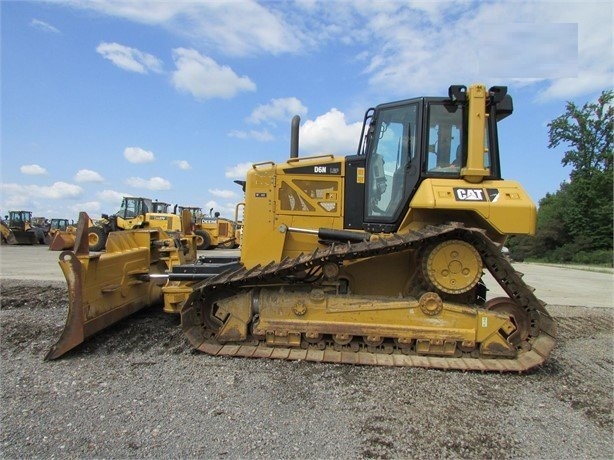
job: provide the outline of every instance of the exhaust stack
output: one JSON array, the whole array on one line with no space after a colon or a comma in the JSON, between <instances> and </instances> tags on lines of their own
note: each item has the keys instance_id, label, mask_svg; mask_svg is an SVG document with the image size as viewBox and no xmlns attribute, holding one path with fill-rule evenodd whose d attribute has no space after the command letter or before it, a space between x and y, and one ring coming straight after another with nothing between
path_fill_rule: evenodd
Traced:
<instances>
[{"instance_id":1,"label":"exhaust stack","mask_svg":"<svg viewBox=\"0 0 614 460\"><path fill-rule=\"evenodd\" d=\"M299 133L300 117L299 115L295 115L292 119L291 126L291 131L290 154L290 158L298 158Z\"/></svg>"}]
</instances>

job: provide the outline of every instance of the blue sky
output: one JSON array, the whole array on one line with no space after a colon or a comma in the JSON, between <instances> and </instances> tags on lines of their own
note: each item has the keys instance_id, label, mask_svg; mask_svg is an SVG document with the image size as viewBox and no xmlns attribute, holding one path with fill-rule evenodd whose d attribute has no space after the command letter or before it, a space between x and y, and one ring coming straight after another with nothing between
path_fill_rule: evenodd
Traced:
<instances>
[{"instance_id":1,"label":"blue sky","mask_svg":"<svg viewBox=\"0 0 614 460\"><path fill-rule=\"evenodd\" d=\"M356 151L364 110L380 103L420 96L446 95L449 84L507 85L515 106L514 114L502 122L500 129L503 175L522 183L536 202L548 192L555 192L570 173L560 163L564 149L548 150L547 123L564 113L566 100L580 104L595 100L602 90L613 87L612 1L516 1L283 1L188 1L59 0L47 2L1 1L1 180L0 213L24 208L39 216L76 219L81 209L95 217L116 211L123 195L136 195L187 206L214 208L230 218L243 192L232 180L243 178L251 163L288 159L291 116L301 115L300 155L327 153L347 155Z\"/></svg>"}]
</instances>

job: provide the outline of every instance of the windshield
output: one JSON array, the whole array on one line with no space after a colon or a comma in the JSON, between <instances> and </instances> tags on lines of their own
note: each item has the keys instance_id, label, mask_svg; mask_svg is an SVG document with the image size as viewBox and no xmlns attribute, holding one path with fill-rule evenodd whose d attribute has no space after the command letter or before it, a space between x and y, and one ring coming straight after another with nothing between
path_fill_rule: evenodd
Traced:
<instances>
[{"instance_id":1,"label":"windshield","mask_svg":"<svg viewBox=\"0 0 614 460\"><path fill-rule=\"evenodd\" d=\"M135 198L124 198L121 205L120 209L116 213L117 216L124 218L133 218L139 215L140 211L139 206L139 200Z\"/></svg>"}]
</instances>

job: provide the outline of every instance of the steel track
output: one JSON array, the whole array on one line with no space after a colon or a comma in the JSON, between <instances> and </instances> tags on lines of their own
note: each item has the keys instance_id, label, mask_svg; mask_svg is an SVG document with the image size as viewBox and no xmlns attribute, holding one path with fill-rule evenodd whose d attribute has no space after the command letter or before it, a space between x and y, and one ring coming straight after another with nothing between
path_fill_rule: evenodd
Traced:
<instances>
[{"instance_id":1,"label":"steel track","mask_svg":"<svg viewBox=\"0 0 614 460\"><path fill-rule=\"evenodd\" d=\"M545 304L533 294L533 289L522 281L522 274L516 271L501 253L500 248L491 241L480 228L466 228L457 222L443 225L426 227L422 230L404 235L392 235L358 243L332 244L326 247L318 248L312 253L249 269L243 267L217 275L194 286L194 290L182 311L182 326L194 347L207 354L223 356L261 357L292 360L303 360L321 362L394 366L404 366L481 371L503 371L525 372L542 364L549 355L555 344L555 324L545 308ZM408 249L418 249L433 239L442 237L461 239L472 243L481 255L485 267L511 299L521 306L530 319L530 330L528 336L517 347L518 352L516 358L450 357L440 357L403 353L397 349L392 354L329 348L322 350L311 348L270 347L263 342L253 341L230 344L220 344L213 339L214 331L208 330L200 318L199 301L216 294L221 290L248 288L270 285L293 275L327 263L337 263L392 253Z\"/></svg>"}]
</instances>

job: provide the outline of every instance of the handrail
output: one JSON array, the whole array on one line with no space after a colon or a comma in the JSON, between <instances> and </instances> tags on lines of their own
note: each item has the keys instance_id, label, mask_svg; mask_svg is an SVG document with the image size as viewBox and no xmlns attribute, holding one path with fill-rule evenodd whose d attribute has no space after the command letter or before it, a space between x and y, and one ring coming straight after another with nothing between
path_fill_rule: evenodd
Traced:
<instances>
[{"instance_id":1,"label":"handrail","mask_svg":"<svg viewBox=\"0 0 614 460\"><path fill-rule=\"evenodd\" d=\"M257 169L257 166L261 166L269 164L272 166L276 165L275 164L274 162L269 160L269 161L262 162L260 163L256 163L252 164L252 168L255 169Z\"/></svg>"},{"instance_id":2,"label":"handrail","mask_svg":"<svg viewBox=\"0 0 614 460\"><path fill-rule=\"evenodd\" d=\"M287 163L291 163L298 162L304 160L308 160L320 158L330 158L334 159L334 155L332 154L322 154L324 155L319 155L307 157L305 157L291 158L287 160Z\"/></svg>"}]
</instances>

